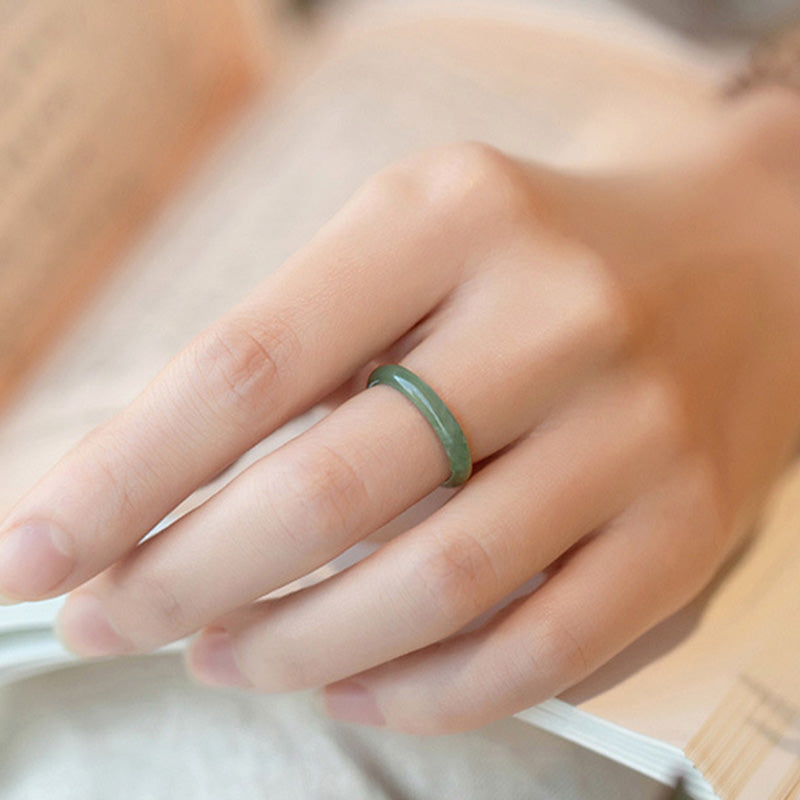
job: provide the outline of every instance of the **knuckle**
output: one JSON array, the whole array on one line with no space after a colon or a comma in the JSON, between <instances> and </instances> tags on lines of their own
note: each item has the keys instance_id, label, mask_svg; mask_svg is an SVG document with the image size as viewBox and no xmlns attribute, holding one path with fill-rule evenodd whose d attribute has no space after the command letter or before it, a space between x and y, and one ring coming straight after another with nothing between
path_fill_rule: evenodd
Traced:
<instances>
[{"instance_id":1,"label":"knuckle","mask_svg":"<svg viewBox=\"0 0 800 800\"><path fill-rule=\"evenodd\" d=\"M253 417L258 417L268 399L286 379L288 371L299 355L300 345L296 334L290 325L278 316L272 316L265 320L224 321L211 328L196 344L191 353L191 370L199 384L199 394L216 414L231 416L244 424L252 424Z\"/></svg>"},{"instance_id":2,"label":"knuckle","mask_svg":"<svg viewBox=\"0 0 800 800\"><path fill-rule=\"evenodd\" d=\"M267 667L264 662L257 663L250 658L244 658L242 669L247 678L259 689L266 692L296 692L317 687L319 684L308 674L310 670L304 658L294 658L286 654L276 655L271 651Z\"/></svg>"},{"instance_id":3,"label":"knuckle","mask_svg":"<svg viewBox=\"0 0 800 800\"><path fill-rule=\"evenodd\" d=\"M444 223L449 231L454 223L471 230L476 226L494 230L501 224L517 222L530 211L530 196L521 171L514 160L493 147L479 142L463 142L424 151L379 172L368 182L367 189L393 205L401 203L407 208L417 209L435 229Z\"/></svg>"},{"instance_id":4,"label":"knuckle","mask_svg":"<svg viewBox=\"0 0 800 800\"><path fill-rule=\"evenodd\" d=\"M115 600L113 617L120 633L127 637L142 651L150 650L175 640L191 632L192 627L187 617L186 610L171 585L168 577L150 572L146 574L127 575L123 578L116 577L112 568L110 579Z\"/></svg>"},{"instance_id":5,"label":"knuckle","mask_svg":"<svg viewBox=\"0 0 800 800\"><path fill-rule=\"evenodd\" d=\"M645 373L634 378L632 387L628 393L625 401L626 417L633 426L642 432L643 443L647 451L662 461L672 462L683 450L688 440L684 415L679 400L670 384L659 376Z\"/></svg>"},{"instance_id":6,"label":"knuckle","mask_svg":"<svg viewBox=\"0 0 800 800\"><path fill-rule=\"evenodd\" d=\"M113 419L96 428L88 434L81 443L82 462L76 466L81 473L80 477L88 485L96 487L103 502L97 504L94 510L99 526L116 529L121 520L129 520L141 515L142 498L152 486L152 467L142 457L140 452L128 436L123 436L115 427Z\"/></svg>"},{"instance_id":7,"label":"knuckle","mask_svg":"<svg viewBox=\"0 0 800 800\"><path fill-rule=\"evenodd\" d=\"M279 625L270 627L268 642L261 636L256 640L251 637L239 637L235 647L237 654L237 662L243 674L260 690L266 692L294 692L317 687L322 683L317 674L321 668L318 661L307 657L307 649L296 631L282 631Z\"/></svg>"},{"instance_id":8,"label":"knuckle","mask_svg":"<svg viewBox=\"0 0 800 800\"><path fill-rule=\"evenodd\" d=\"M542 683L560 688L573 684L592 670L592 661L586 645L581 634L573 620L566 619L563 614L553 609L549 608L541 610L539 621L534 631L534 635L528 638L525 661L528 671L527 680L535 674L537 684Z\"/></svg>"},{"instance_id":9,"label":"knuckle","mask_svg":"<svg viewBox=\"0 0 800 800\"><path fill-rule=\"evenodd\" d=\"M129 448L121 448L117 450L109 441L110 434L107 426L94 430L85 441L87 445L95 450L96 456L92 461L93 466L99 471L103 485L103 494L104 500L113 499L114 515L119 518L128 518L137 511L137 505L134 493L135 480L131 480L130 472L133 465L129 465L124 478L121 472L115 466L113 458L116 452L129 452Z\"/></svg>"},{"instance_id":10,"label":"knuckle","mask_svg":"<svg viewBox=\"0 0 800 800\"><path fill-rule=\"evenodd\" d=\"M520 172L513 160L491 146L474 142L467 142L448 146L431 153L425 171L425 185L428 204L437 216L490 224L515 221L529 209L528 193Z\"/></svg>"},{"instance_id":11,"label":"knuckle","mask_svg":"<svg viewBox=\"0 0 800 800\"><path fill-rule=\"evenodd\" d=\"M625 350L632 338L632 324L620 290L612 279L612 271L603 258L594 253L582 253L574 264L578 280L571 280L572 286L580 286L580 291L572 292L569 311L571 323L579 333L581 339L593 353L616 353ZM568 268L569 278L574 277Z\"/></svg>"},{"instance_id":12,"label":"knuckle","mask_svg":"<svg viewBox=\"0 0 800 800\"><path fill-rule=\"evenodd\" d=\"M393 212L399 209L414 209L418 207L423 195L420 182L420 176L414 163L399 162L383 168L368 178L357 193L357 197L366 201L368 206Z\"/></svg>"},{"instance_id":13,"label":"knuckle","mask_svg":"<svg viewBox=\"0 0 800 800\"><path fill-rule=\"evenodd\" d=\"M431 599L437 617L441 624L449 629L457 629L473 619L485 610L488 600L496 594L499 582L491 557L482 544L474 537L459 531L455 534L432 536L414 566L416 580Z\"/></svg>"},{"instance_id":14,"label":"knuckle","mask_svg":"<svg viewBox=\"0 0 800 800\"><path fill-rule=\"evenodd\" d=\"M709 580L718 566L737 542L732 516L727 509L720 478L708 458L698 453L691 453L684 457L678 479L685 518L683 526L683 540L690 553L685 553L681 563L691 563L695 565L698 577L703 582ZM681 565L675 564L675 571L680 575Z\"/></svg>"},{"instance_id":15,"label":"knuckle","mask_svg":"<svg viewBox=\"0 0 800 800\"><path fill-rule=\"evenodd\" d=\"M333 447L321 442L303 443L289 459L283 469L274 471L265 495L287 540L301 551L318 547L319 533L353 532L359 528L361 519L368 509L370 500L368 488L364 477L349 458Z\"/></svg>"}]
</instances>

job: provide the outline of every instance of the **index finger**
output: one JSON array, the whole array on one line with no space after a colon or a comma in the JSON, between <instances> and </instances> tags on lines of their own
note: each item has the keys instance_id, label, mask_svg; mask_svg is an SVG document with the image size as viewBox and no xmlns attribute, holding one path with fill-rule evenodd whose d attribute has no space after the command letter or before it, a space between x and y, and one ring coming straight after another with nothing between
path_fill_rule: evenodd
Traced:
<instances>
[{"instance_id":1,"label":"index finger","mask_svg":"<svg viewBox=\"0 0 800 800\"><path fill-rule=\"evenodd\" d=\"M479 147L456 149L391 168L371 181L299 252L246 299L184 349L123 412L92 433L61 461L16 506L0 531L0 593L13 601L58 594L78 586L128 552L144 534L196 488L277 427L332 390L369 359L385 349L437 305L454 286L482 227L496 158Z\"/></svg>"}]
</instances>

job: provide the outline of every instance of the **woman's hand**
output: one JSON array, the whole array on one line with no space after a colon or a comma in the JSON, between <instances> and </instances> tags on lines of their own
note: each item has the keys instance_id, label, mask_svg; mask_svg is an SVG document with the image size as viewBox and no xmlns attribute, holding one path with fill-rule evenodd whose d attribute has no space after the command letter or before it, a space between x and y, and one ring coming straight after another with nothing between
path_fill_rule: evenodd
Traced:
<instances>
[{"instance_id":1,"label":"woman's hand","mask_svg":"<svg viewBox=\"0 0 800 800\"><path fill-rule=\"evenodd\" d=\"M200 630L188 654L190 669L204 681L280 691L327 685L327 706L335 715L413 732L437 733L472 727L536 703L579 681L704 586L751 521L758 502L790 452L800 424L800 195L778 177L749 121L764 110L753 106L703 134L695 151L669 163L612 175L568 176L525 165L479 144L424 152L380 173L364 187L307 247L179 355L126 410L86 438L20 502L2 528L0 588L11 600L35 599L73 590L61 617L61 634L77 653L99 655L146 651ZM432 385L460 421L477 464L476 474L441 509L355 566L320 584L281 599L256 600L325 563L390 520L448 478L443 445L408 399L387 386L360 389L371 367L385 361L402 363ZM248 469L197 509L141 545L140 539L181 500L281 424L332 393L342 401L324 420ZM548 580L477 629L458 635L463 627L543 570Z\"/></svg>"}]
</instances>

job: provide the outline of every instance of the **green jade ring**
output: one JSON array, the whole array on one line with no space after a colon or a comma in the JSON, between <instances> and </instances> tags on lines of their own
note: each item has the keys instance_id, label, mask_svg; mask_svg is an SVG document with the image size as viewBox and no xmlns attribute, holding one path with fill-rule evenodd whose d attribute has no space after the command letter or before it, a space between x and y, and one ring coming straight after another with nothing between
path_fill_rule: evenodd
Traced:
<instances>
[{"instance_id":1,"label":"green jade ring","mask_svg":"<svg viewBox=\"0 0 800 800\"><path fill-rule=\"evenodd\" d=\"M367 388L382 384L392 387L404 395L420 410L432 427L442 443L449 461L451 474L442 486L455 487L464 484L472 473L472 459L468 443L461 427L446 405L431 387L415 374L406 368L396 364L386 364L374 369L367 380Z\"/></svg>"}]
</instances>

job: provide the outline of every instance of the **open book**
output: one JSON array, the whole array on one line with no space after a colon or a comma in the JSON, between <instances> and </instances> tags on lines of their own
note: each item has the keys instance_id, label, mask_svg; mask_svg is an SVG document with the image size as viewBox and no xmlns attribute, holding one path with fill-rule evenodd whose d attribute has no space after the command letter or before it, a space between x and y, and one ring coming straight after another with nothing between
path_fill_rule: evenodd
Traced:
<instances>
[{"instance_id":1,"label":"open book","mask_svg":"<svg viewBox=\"0 0 800 800\"><path fill-rule=\"evenodd\" d=\"M171 355L240 298L312 235L370 173L410 150L458 139L482 139L515 154L570 168L608 165L687 133L713 87L718 61L635 20L610 27L607 17L493 11L493 19L398 16L392 23L368 16L318 37L315 63L304 57L304 76L269 94L259 90L270 54L253 39L255 11L245 3L207 2L188 26L177 0L99 4L52 0L34 5L16 4L0 36L0 64L17 57L25 43L40 80L10 107L0 107L0 170L13 160L14 147L29 134L57 63L62 91L48 112L54 115L40 143L47 156L24 174L25 187L0 199L0 388L8 399L0 424L0 515L57 458L90 429L123 407ZM693 798L800 799L800 470L794 469L773 497L760 532L695 603L658 627L564 697L521 713L519 717L654 778L653 799L682 772ZM59 600L0 609L0 683L68 662L50 630ZM239 462L237 470L307 427L322 413L314 409L277 432ZM168 86L142 70L142 96L126 93L130 64L171 65ZM53 325L67 296L73 306L102 272L106 277L68 327ZM115 69L94 70L68 52L94 57L121 60ZM175 514L197 503L231 477L230 472L189 499ZM249 108L222 133L221 121L247 96ZM379 544L367 543L316 577L323 577ZM72 92L91 75L95 87L91 104ZM219 145L211 152L197 147L214 129ZM70 230L48 227L68 213L75 223ZM195 173L178 186L175 178L191 161ZM37 217L23 199L38 194ZM169 202L151 212L169 187ZM140 151L130 149L128 136L143 143ZM44 224L52 238L33 236Z\"/></svg>"}]
</instances>

